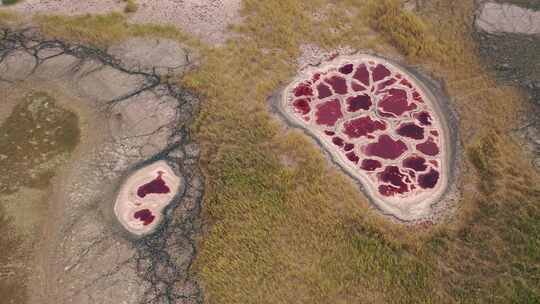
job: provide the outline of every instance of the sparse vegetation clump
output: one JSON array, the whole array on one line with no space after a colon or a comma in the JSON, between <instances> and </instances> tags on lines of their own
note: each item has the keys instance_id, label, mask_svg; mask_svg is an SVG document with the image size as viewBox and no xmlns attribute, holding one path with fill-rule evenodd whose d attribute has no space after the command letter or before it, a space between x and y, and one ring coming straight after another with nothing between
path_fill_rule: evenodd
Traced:
<instances>
[{"instance_id":1,"label":"sparse vegetation clump","mask_svg":"<svg viewBox=\"0 0 540 304\"><path fill-rule=\"evenodd\" d=\"M435 39L430 32L426 23L420 18L412 12L404 10L400 1L396 0L369 0L364 9L364 13L371 27L382 34L384 38L388 39L390 43L396 47L404 54L410 57L432 57L437 55L440 48Z\"/></svg>"},{"instance_id":2,"label":"sparse vegetation clump","mask_svg":"<svg viewBox=\"0 0 540 304\"><path fill-rule=\"evenodd\" d=\"M124 9L124 12L129 13L133 13L137 11L138 10L138 6L135 0L125 0L123 1L127 4L126 5Z\"/></svg>"},{"instance_id":3,"label":"sparse vegetation clump","mask_svg":"<svg viewBox=\"0 0 540 304\"><path fill-rule=\"evenodd\" d=\"M12 5L17 3L21 1L22 0L1 0L0 3L6 5Z\"/></svg>"},{"instance_id":4,"label":"sparse vegetation clump","mask_svg":"<svg viewBox=\"0 0 540 304\"><path fill-rule=\"evenodd\" d=\"M123 41L132 36L148 36L174 39L195 47L201 47L200 42L177 29L173 26L168 26L148 24L128 24L126 16L122 13L113 13L102 15L88 15L68 17L69 16L53 16L41 15L35 16L33 21L40 26L41 31L49 37L56 38L78 43L82 43L104 48L116 43Z\"/></svg>"}]
</instances>

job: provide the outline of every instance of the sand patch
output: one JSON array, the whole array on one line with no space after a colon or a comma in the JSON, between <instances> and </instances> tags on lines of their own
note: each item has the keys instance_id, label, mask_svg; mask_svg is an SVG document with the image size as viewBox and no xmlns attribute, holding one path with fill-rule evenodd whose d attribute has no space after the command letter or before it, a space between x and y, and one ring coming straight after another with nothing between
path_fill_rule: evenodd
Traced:
<instances>
[{"instance_id":1,"label":"sand patch","mask_svg":"<svg viewBox=\"0 0 540 304\"><path fill-rule=\"evenodd\" d=\"M527 34L532 34L536 35L540 34L540 11L536 11L524 8L516 5L490 2L487 2L482 5L479 15L476 19L476 26L480 29L489 33L504 33Z\"/></svg>"}]
</instances>

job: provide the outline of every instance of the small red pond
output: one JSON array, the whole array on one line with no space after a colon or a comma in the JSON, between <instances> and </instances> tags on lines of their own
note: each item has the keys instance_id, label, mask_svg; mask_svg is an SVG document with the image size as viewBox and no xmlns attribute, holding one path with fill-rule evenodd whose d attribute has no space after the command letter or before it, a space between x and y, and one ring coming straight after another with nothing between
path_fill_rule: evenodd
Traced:
<instances>
[{"instance_id":1,"label":"small red pond","mask_svg":"<svg viewBox=\"0 0 540 304\"><path fill-rule=\"evenodd\" d=\"M162 177L163 173L163 172L160 171L155 179L147 183L140 186L137 191L137 195L141 198L144 198L146 195L151 194L163 194L171 192L169 188L166 184Z\"/></svg>"},{"instance_id":2,"label":"small red pond","mask_svg":"<svg viewBox=\"0 0 540 304\"><path fill-rule=\"evenodd\" d=\"M288 104L292 113L308 128L327 142L331 143L331 149L340 154L352 166L371 179L382 196L392 197L398 195L403 197L434 189L440 180L441 138L440 125L430 103L426 101L424 96L415 82L397 69L381 61L369 60L351 60L334 66L314 71L303 80L295 84L287 94ZM160 193L160 184L158 175L154 186L150 186L141 193Z\"/></svg>"},{"instance_id":3,"label":"small red pond","mask_svg":"<svg viewBox=\"0 0 540 304\"><path fill-rule=\"evenodd\" d=\"M134 213L134 218L139 220L142 221L144 226L151 224L154 221L155 217L149 209L143 209Z\"/></svg>"}]
</instances>

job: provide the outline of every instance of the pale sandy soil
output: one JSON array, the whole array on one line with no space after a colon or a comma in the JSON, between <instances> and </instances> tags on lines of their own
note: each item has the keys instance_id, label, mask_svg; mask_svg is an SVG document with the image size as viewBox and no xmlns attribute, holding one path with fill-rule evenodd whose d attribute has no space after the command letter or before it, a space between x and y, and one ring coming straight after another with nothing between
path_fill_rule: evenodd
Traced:
<instances>
[{"instance_id":1,"label":"pale sandy soil","mask_svg":"<svg viewBox=\"0 0 540 304\"><path fill-rule=\"evenodd\" d=\"M227 39L227 25L238 23L240 19L241 0L169 0L149 1L137 0L138 10L134 13L128 14L128 19L133 22L140 23L170 24L198 37L204 41L213 44L221 44ZM118 0L26 0L18 4L9 7L8 9L28 15L40 13L47 14L71 15L94 14L104 14L116 11L123 11L126 2Z\"/></svg>"}]
</instances>

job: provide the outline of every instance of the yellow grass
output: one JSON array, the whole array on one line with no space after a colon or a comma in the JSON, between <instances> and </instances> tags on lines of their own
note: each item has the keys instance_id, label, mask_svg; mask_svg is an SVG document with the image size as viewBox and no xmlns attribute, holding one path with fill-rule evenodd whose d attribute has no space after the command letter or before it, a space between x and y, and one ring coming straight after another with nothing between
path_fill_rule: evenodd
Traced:
<instances>
[{"instance_id":1,"label":"yellow grass","mask_svg":"<svg viewBox=\"0 0 540 304\"><path fill-rule=\"evenodd\" d=\"M499 87L483 70L472 41L468 36L472 2L435 1L422 10L424 17L403 10L397 1L346 1L328 6L331 10L319 22L311 18L313 10L328 5L323 0L309 6L302 1L245 1L245 24L234 28L244 35L225 47L207 52L207 62L197 74L189 75L183 82L207 96L195 132L203 147L202 165L208 178L204 205L210 231L201 239L201 249L196 268L202 280L209 303L487 303L530 302L538 300L537 269L539 241L538 235L540 210L535 203L539 200L538 177L531 169L522 150L509 131L515 124L514 118L524 109L521 95L512 88ZM297 130L283 133L283 129L268 113L267 98L294 75L299 43L314 42L331 48L341 44L341 36L348 37L346 43L360 49L371 47L391 57L398 49L410 62L420 65L445 82L460 119L460 132L466 153L462 154L460 186L463 196L454 219L427 232L391 224L369 209L365 198L347 178L326 163L318 148ZM374 37L367 26L379 33ZM335 31L324 30L329 24Z\"/></svg>"},{"instance_id":2,"label":"yellow grass","mask_svg":"<svg viewBox=\"0 0 540 304\"><path fill-rule=\"evenodd\" d=\"M69 17L65 16L43 15L38 15L33 18L33 22L38 25L43 33L47 36L101 47L106 47L134 36L147 36L167 38L181 41L192 46L200 46L198 40L191 37L174 27L148 24L128 24L127 20L124 14L116 12L104 15L88 15Z\"/></svg>"}]
</instances>

